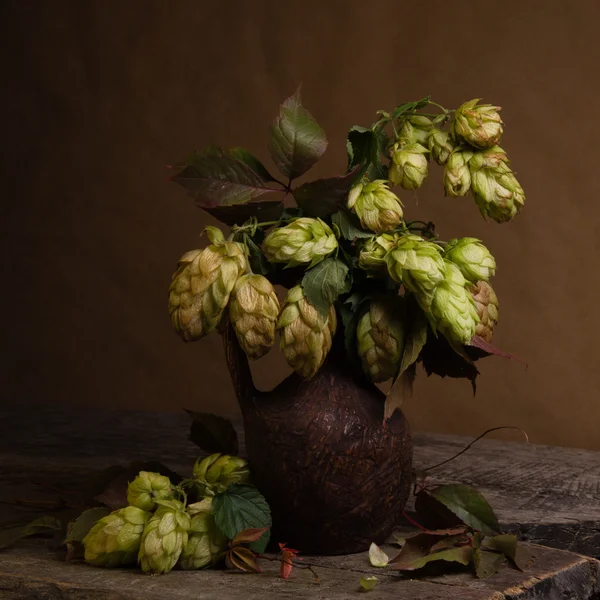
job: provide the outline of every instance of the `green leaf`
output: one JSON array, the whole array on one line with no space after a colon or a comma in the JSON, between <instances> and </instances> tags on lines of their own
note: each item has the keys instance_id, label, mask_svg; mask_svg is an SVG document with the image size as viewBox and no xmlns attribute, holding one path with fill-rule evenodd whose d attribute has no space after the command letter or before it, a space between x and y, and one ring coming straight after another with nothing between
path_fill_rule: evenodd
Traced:
<instances>
[{"instance_id":1,"label":"green leaf","mask_svg":"<svg viewBox=\"0 0 600 600\"><path fill-rule=\"evenodd\" d=\"M476 530L481 532L486 535L494 536L498 534L500 530L497 518L492 508L484 497L479 491L472 487L467 485L454 484L452 485L442 485L428 491L431 496L443 504L466 524Z\"/></svg>"},{"instance_id":2,"label":"green leaf","mask_svg":"<svg viewBox=\"0 0 600 600\"><path fill-rule=\"evenodd\" d=\"M371 543L369 550L369 559L372 566L382 568L387 566L389 562L389 558L387 554L378 546L374 543Z\"/></svg>"},{"instance_id":3,"label":"green leaf","mask_svg":"<svg viewBox=\"0 0 600 600\"><path fill-rule=\"evenodd\" d=\"M389 564L394 570L410 571L419 569L431 562L438 561L456 562L466 566L471 562L473 555L473 550L469 545L451 548L419 557L413 557L410 561L407 557Z\"/></svg>"},{"instance_id":4,"label":"green leaf","mask_svg":"<svg viewBox=\"0 0 600 600\"><path fill-rule=\"evenodd\" d=\"M482 544L484 548L500 552L512 561L518 569L522 571L526 569L528 564L531 560L531 555L527 549L522 545L518 543L517 536L513 534L503 534L497 536L485 538Z\"/></svg>"},{"instance_id":5,"label":"green leaf","mask_svg":"<svg viewBox=\"0 0 600 600\"><path fill-rule=\"evenodd\" d=\"M110 513L110 509L103 507L96 507L84 511L75 519L69 524L67 535L65 539L65 544L74 543L81 543L84 538L96 522Z\"/></svg>"},{"instance_id":6,"label":"green leaf","mask_svg":"<svg viewBox=\"0 0 600 600\"><path fill-rule=\"evenodd\" d=\"M204 210L220 221L230 226L242 224L251 218L255 218L260 221L274 221L279 219L283 212L284 207L282 201L260 201L246 204L242 204L231 206L222 206L210 208L204 207Z\"/></svg>"},{"instance_id":7,"label":"green leaf","mask_svg":"<svg viewBox=\"0 0 600 600\"><path fill-rule=\"evenodd\" d=\"M255 486L244 484L233 484L226 491L215 495L212 505L216 525L228 539L234 539L237 534L247 529L271 527L272 523L270 509L265 499L260 493ZM253 543L251 547L256 553L263 553L269 540L269 531L266 531L259 540Z\"/></svg>"},{"instance_id":8,"label":"green leaf","mask_svg":"<svg viewBox=\"0 0 600 600\"><path fill-rule=\"evenodd\" d=\"M335 258L331 257L324 260L311 269L307 270L301 282L304 293L310 303L325 317L327 316L330 308L339 295L350 290L349 268L344 262Z\"/></svg>"},{"instance_id":9,"label":"green leaf","mask_svg":"<svg viewBox=\"0 0 600 600\"><path fill-rule=\"evenodd\" d=\"M504 555L499 553L483 550L479 548L473 548L473 560L475 568L476 576L481 579L487 578L497 573L502 566L507 561Z\"/></svg>"},{"instance_id":10,"label":"green leaf","mask_svg":"<svg viewBox=\"0 0 600 600\"><path fill-rule=\"evenodd\" d=\"M275 180L262 163L262 162L251 153L245 149L240 147L234 147L229 150L230 154L247 165L265 181L270 182Z\"/></svg>"},{"instance_id":11,"label":"green leaf","mask_svg":"<svg viewBox=\"0 0 600 600\"><path fill-rule=\"evenodd\" d=\"M360 580L360 585L362 589L367 592L373 590L380 580L375 576L363 576Z\"/></svg>"},{"instance_id":12,"label":"green leaf","mask_svg":"<svg viewBox=\"0 0 600 600\"><path fill-rule=\"evenodd\" d=\"M387 167L382 163L381 156L384 132L381 129L376 132L360 126L355 126L350 129L347 140L348 164L349 171L357 167L361 167L360 174L368 176L371 180L387 178Z\"/></svg>"},{"instance_id":13,"label":"green leaf","mask_svg":"<svg viewBox=\"0 0 600 600\"><path fill-rule=\"evenodd\" d=\"M272 271L273 267L271 263L269 263L261 249L249 236L245 236L245 240L249 253L249 260L252 271L257 274L266 275Z\"/></svg>"},{"instance_id":14,"label":"green leaf","mask_svg":"<svg viewBox=\"0 0 600 600\"><path fill-rule=\"evenodd\" d=\"M400 410L406 400L412 396L413 386L416 375L416 364L413 363L400 375L396 378L386 397L384 408L384 423L393 415L396 410Z\"/></svg>"},{"instance_id":15,"label":"green leaf","mask_svg":"<svg viewBox=\"0 0 600 600\"><path fill-rule=\"evenodd\" d=\"M362 229L359 219L353 214L344 210L340 210L331 216L332 223L336 225L345 239L352 241L358 238L370 238L374 236L373 232Z\"/></svg>"},{"instance_id":16,"label":"green leaf","mask_svg":"<svg viewBox=\"0 0 600 600\"><path fill-rule=\"evenodd\" d=\"M325 152L327 145L325 133L312 116L300 103L300 86L294 95L286 99L280 108L280 113L271 127L271 135L269 143L269 150L274 161L279 170L288 178L293 179L305 173Z\"/></svg>"},{"instance_id":17,"label":"green leaf","mask_svg":"<svg viewBox=\"0 0 600 600\"><path fill-rule=\"evenodd\" d=\"M191 156L186 165L172 180L184 187L193 198L198 206L205 208L243 204L266 193L281 191L268 187L264 178L241 159L234 153L216 146L212 146L200 151L196 152Z\"/></svg>"},{"instance_id":18,"label":"green leaf","mask_svg":"<svg viewBox=\"0 0 600 600\"><path fill-rule=\"evenodd\" d=\"M320 179L303 184L292 192L298 206L307 216L323 218L336 211L343 205L350 189L359 179L359 169L356 168L350 172L341 176Z\"/></svg>"},{"instance_id":19,"label":"green leaf","mask_svg":"<svg viewBox=\"0 0 600 600\"><path fill-rule=\"evenodd\" d=\"M33 521L25 525L16 527L11 527L0 531L0 549L8 547L20 540L28 536L51 533L62 529L62 522L53 517L45 516Z\"/></svg>"},{"instance_id":20,"label":"green leaf","mask_svg":"<svg viewBox=\"0 0 600 600\"><path fill-rule=\"evenodd\" d=\"M395 120L402 116L406 113L410 111L415 111L425 107L428 103L430 99L430 95L418 101L410 102L401 104L396 107L392 113L391 117Z\"/></svg>"},{"instance_id":21,"label":"green leaf","mask_svg":"<svg viewBox=\"0 0 600 600\"><path fill-rule=\"evenodd\" d=\"M412 297L410 302L407 302L408 318L410 325L410 329L407 335L400 368L397 376L400 376L412 365L416 362L427 340L428 322L424 313L417 304Z\"/></svg>"},{"instance_id":22,"label":"green leaf","mask_svg":"<svg viewBox=\"0 0 600 600\"><path fill-rule=\"evenodd\" d=\"M190 434L190 440L209 454L217 453L237 455L238 449L238 441L237 434L232 424L229 420L219 416L211 414L192 411L186 409L186 412L193 418Z\"/></svg>"}]
</instances>

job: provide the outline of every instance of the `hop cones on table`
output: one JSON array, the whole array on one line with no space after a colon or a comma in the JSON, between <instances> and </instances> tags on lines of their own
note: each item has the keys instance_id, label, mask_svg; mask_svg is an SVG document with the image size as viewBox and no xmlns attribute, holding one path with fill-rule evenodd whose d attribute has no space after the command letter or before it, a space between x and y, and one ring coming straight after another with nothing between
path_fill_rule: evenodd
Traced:
<instances>
[{"instance_id":1,"label":"hop cones on table","mask_svg":"<svg viewBox=\"0 0 600 600\"><path fill-rule=\"evenodd\" d=\"M407 325L406 320L406 312L402 297L387 295L371 300L359 319L357 327L357 349L364 370L374 382L381 382L394 377L400 366L404 348Z\"/></svg>"},{"instance_id":2,"label":"hop cones on table","mask_svg":"<svg viewBox=\"0 0 600 600\"><path fill-rule=\"evenodd\" d=\"M229 309L230 319L240 344L248 357L252 359L258 359L267 353L275 342L275 330L280 307L278 299L272 284L263 276L254 274L241 276L237 281L232 291Z\"/></svg>"},{"instance_id":3,"label":"hop cones on table","mask_svg":"<svg viewBox=\"0 0 600 600\"><path fill-rule=\"evenodd\" d=\"M332 345L332 339L337 326L336 309L332 306L327 317L323 317L315 307L305 297L301 286L296 286L288 292L277 326L280 334L280 343L281 349L288 363L298 375L306 379L312 378L322 365Z\"/></svg>"},{"instance_id":4,"label":"hop cones on table","mask_svg":"<svg viewBox=\"0 0 600 600\"><path fill-rule=\"evenodd\" d=\"M386 180L376 180L365 184L359 184L352 188L348 196L347 206L357 215L363 227L379 233L397 228L402 220L403 214L402 205L398 197L389 190Z\"/></svg>"},{"instance_id":5,"label":"hop cones on table","mask_svg":"<svg viewBox=\"0 0 600 600\"><path fill-rule=\"evenodd\" d=\"M157 501L160 506L148 521L142 536L138 558L143 571L151 573L168 573L175 565L188 540L188 533L191 523L190 517L181 502L174 500Z\"/></svg>"},{"instance_id":6,"label":"hop cones on table","mask_svg":"<svg viewBox=\"0 0 600 600\"><path fill-rule=\"evenodd\" d=\"M83 540L85 550L84 559L91 564L97 566L110 568L136 564L143 533L147 522L150 517L150 513L134 506L130 506L113 512L96 522Z\"/></svg>"},{"instance_id":7,"label":"hop cones on table","mask_svg":"<svg viewBox=\"0 0 600 600\"><path fill-rule=\"evenodd\" d=\"M475 331L476 335L488 342L492 341L494 330L499 318L499 306L498 299L491 285L485 281L478 281L472 284L469 289L475 303L475 307L479 318Z\"/></svg>"},{"instance_id":8,"label":"hop cones on table","mask_svg":"<svg viewBox=\"0 0 600 600\"><path fill-rule=\"evenodd\" d=\"M198 459L193 470L193 480L197 488L199 489L202 496L212 496L219 492L222 492L234 483L247 483L249 480L249 469L246 461L236 456L224 455L216 453L202 459Z\"/></svg>"}]
</instances>

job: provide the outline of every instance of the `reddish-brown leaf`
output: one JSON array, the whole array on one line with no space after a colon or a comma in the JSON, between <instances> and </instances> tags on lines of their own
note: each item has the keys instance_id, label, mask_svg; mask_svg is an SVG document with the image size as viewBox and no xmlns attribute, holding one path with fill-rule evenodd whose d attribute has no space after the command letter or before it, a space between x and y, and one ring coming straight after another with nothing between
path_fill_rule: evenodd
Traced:
<instances>
[{"instance_id":1,"label":"reddish-brown leaf","mask_svg":"<svg viewBox=\"0 0 600 600\"><path fill-rule=\"evenodd\" d=\"M255 554L250 549L238 546L229 550L226 555L226 567L236 569L246 572L260 573L261 571L257 563Z\"/></svg>"},{"instance_id":2,"label":"reddish-brown leaf","mask_svg":"<svg viewBox=\"0 0 600 600\"><path fill-rule=\"evenodd\" d=\"M269 530L269 527L262 528L249 528L240 532L235 536L231 542L231 546L236 546L241 544L245 544L254 542L260 539L265 532Z\"/></svg>"}]
</instances>

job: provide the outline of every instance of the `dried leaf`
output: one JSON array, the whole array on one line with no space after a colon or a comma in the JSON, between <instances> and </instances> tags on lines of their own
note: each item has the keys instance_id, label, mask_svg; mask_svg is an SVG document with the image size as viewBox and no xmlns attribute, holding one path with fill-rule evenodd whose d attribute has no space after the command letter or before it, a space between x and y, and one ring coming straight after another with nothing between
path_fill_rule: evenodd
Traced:
<instances>
[{"instance_id":1,"label":"dried leaf","mask_svg":"<svg viewBox=\"0 0 600 600\"><path fill-rule=\"evenodd\" d=\"M494 355L506 358L520 362L528 366L528 363L515 355L506 352L500 349L478 336L474 336L470 343L471 346L480 350L484 353L483 355L479 354L479 356L485 356Z\"/></svg>"},{"instance_id":2,"label":"dried leaf","mask_svg":"<svg viewBox=\"0 0 600 600\"><path fill-rule=\"evenodd\" d=\"M473 550L469 545L452 548L433 553L420 557L416 557L411 560L405 558L389 564L396 570L406 570L410 571L419 569L431 562L438 561L456 562L466 566L471 562L473 554Z\"/></svg>"},{"instance_id":3,"label":"dried leaf","mask_svg":"<svg viewBox=\"0 0 600 600\"><path fill-rule=\"evenodd\" d=\"M231 542L232 546L235 546L241 544L245 544L254 542L260 539L265 532L268 531L269 527L264 527L262 528L251 528L244 530L240 532L235 536Z\"/></svg>"},{"instance_id":4,"label":"dried leaf","mask_svg":"<svg viewBox=\"0 0 600 600\"><path fill-rule=\"evenodd\" d=\"M479 491L472 487L467 485L442 485L428 491L431 496L443 504L466 524L476 530L491 536L497 535L500 531L500 529L497 518L492 508L484 497Z\"/></svg>"},{"instance_id":5,"label":"dried leaf","mask_svg":"<svg viewBox=\"0 0 600 600\"><path fill-rule=\"evenodd\" d=\"M412 396L414 382L416 375L416 364L413 363L395 380L386 397L384 408L384 424L390 418L396 410L400 410L406 400Z\"/></svg>"},{"instance_id":6,"label":"dried leaf","mask_svg":"<svg viewBox=\"0 0 600 600\"><path fill-rule=\"evenodd\" d=\"M473 548L473 560L475 568L476 576L481 579L487 578L497 573L502 566L506 561L506 557L502 554L485 550L478 548Z\"/></svg>"},{"instance_id":7,"label":"dried leaf","mask_svg":"<svg viewBox=\"0 0 600 600\"><path fill-rule=\"evenodd\" d=\"M464 533L465 528L457 528L424 532L420 532L407 536L404 541L402 548L397 556L389 561L389 565L395 568L395 564L410 565L419 559L426 557L431 553L432 547L443 539Z\"/></svg>"},{"instance_id":8,"label":"dried leaf","mask_svg":"<svg viewBox=\"0 0 600 600\"><path fill-rule=\"evenodd\" d=\"M367 592L372 591L379 582L379 579L375 576L365 576L360 578L360 585L363 591Z\"/></svg>"},{"instance_id":9,"label":"dried leaf","mask_svg":"<svg viewBox=\"0 0 600 600\"><path fill-rule=\"evenodd\" d=\"M231 422L227 419L213 414L196 412L186 409L186 412L193 418L190 434L190 440L209 454L218 453L233 455L237 455L238 451L238 441L237 434Z\"/></svg>"},{"instance_id":10,"label":"dried leaf","mask_svg":"<svg viewBox=\"0 0 600 600\"><path fill-rule=\"evenodd\" d=\"M260 573L261 571L257 563L255 554L247 548L241 547L235 547L226 552L226 564L228 568L234 568L245 572Z\"/></svg>"},{"instance_id":11,"label":"dried leaf","mask_svg":"<svg viewBox=\"0 0 600 600\"><path fill-rule=\"evenodd\" d=\"M513 563L519 570L524 571L532 559L531 555L526 547L518 543L517 536L513 534L504 534L485 538L482 544L484 548L497 551L502 553L513 562Z\"/></svg>"},{"instance_id":12,"label":"dried leaf","mask_svg":"<svg viewBox=\"0 0 600 600\"><path fill-rule=\"evenodd\" d=\"M289 548L287 548L286 544L279 543L281 554L280 576L284 579L288 579L292 571L293 567L293 560L300 551Z\"/></svg>"},{"instance_id":13,"label":"dried leaf","mask_svg":"<svg viewBox=\"0 0 600 600\"><path fill-rule=\"evenodd\" d=\"M387 566L390 560L387 554L380 548L374 543L371 543L369 550L369 559L372 566L381 568Z\"/></svg>"}]
</instances>

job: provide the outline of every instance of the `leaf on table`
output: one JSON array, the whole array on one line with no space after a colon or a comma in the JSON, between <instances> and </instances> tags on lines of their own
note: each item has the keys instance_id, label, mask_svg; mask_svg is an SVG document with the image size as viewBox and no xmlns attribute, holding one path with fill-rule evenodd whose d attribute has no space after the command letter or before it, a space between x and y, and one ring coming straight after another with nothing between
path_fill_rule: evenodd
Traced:
<instances>
[{"instance_id":1,"label":"leaf on table","mask_svg":"<svg viewBox=\"0 0 600 600\"><path fill-rule=\"evenodd\" d=\"M293 179L303 174L318 161L327 148L327 141L325 133L312 116L301 104L299 87L294 94L285 100L281 106L279 114L271 126L271 134L269 142L269 151L277 167L286 177Z\"/></svg>"},{"instance_id":2,"label":"leaf on table","mask_svg":"<svg viewBox=\"0 0 600 600\"><path fill-rule=\"evenodd\" d=\"M230 420L213 414L196 412L191 410L185 410L192 418L192 423L190 433L190 440L209 454L218 453L233 455L237 455L238 451L238 439L237 434Z\"/></svg>"},{"instance_id":3,"label":"leaf on table","mask_svg":"<svg viewBox=\"0 0 600 600\"><path fill-rule=\"evenodd\" d=\"M473 554L473 549L467 545L451 548L419 557L410 558L409 555L401 558L390 565L393 569L410 571L419 569L432 562L439 561L456 562L463 565L467 565L471 562Z\"/></svg>"},{"instance_id":4,"label":"leaf on table","mask_svg":"<svg viewBox=\"0 0 600 600\"><path fill-rule=\"evenodd\" d=\"M500 533L500 529L497 517L489 503L481 493L472 486L458 484L442 485L426 492L440 502L456 515L465 524L486 535L494 536Z\"/></svg>"},{"instance_id":5,"label":"leaf on table","mask_svg":"<svg viewBox=\"0 0 600 600\"><path fill-rule=\"evenodd\" d=\"M369 558L370 562L373 567L378 567L382 568L387 566L389 562L389 556L378 546L374 543L371 543L369 550Z\"/></svg>"},{"instance_id":6,"label":"leaf on table","mask_svg":"<svg viewBox=\"0 0 600 600\"><path fill-rule=\"evenodd\" d=\"M473 560L475 568L476 576L481 579L487 578L497 573L506 561L504 554L489 551L479 548L473 548Z\"/></svg>"},{"instance_id":7,"label":"leaf on table","mask_svg":"<svg viewBox=\"0 0 600 600\"><path fill-rule=\"evenodd\" d=\"M280 192L282 190L268 187L268 182L246 162L240 158L239 151L226 150L216 146L211 146L191 155L182 170L171 179L181 185L193 198L196 204L203 208L210 208L240 204L245 204L258 197L267 193Z\"/></svg>"},{"instance_id":8,"label":"leaf on table","mask_svg":"<svg viewBox=\"0 0 600 600\"><path fill-rule=\"evenodd\" d=\"M444 505L433 497L425 490L421 490L416 494L415 501L415 511L421 524L430 529L439 529L458 526L462 523L461 519Z\"/></svg>"},{"instance_id":9,"label":"leaf on table","mask_svg":"<svg viewBox=\"0 0 600 600\"><path fill-rule=\"evenodd\" d=\"M296 558L299 551L294 549L288 548L286 544L280 542L279 546L281 553L280 578L287 579L290 577L293 567L293 559Z\"/></svg>"},{"instance_id":10,"label":"leaf on table","mask_svg":"<svg viewBox=\"0 0 600 600\"><path fill-rule=\"evenodd\" d=\"M325 178L305 183L294 190L292 192L298 206L307 216L314 217L324 218L337 211L345 204L345 200L351 187L359 180L359 169L358 167L348 173L340 176Z\"/></svg>"},{"instance_id":11,"label":"leaf on table","mask_svg":"<svg viewBox=\"0 0 600 600\"><path fill-rule=\"evenodd\" d=\"M416 375L416 364L413 363L403 372L396 378L386 397L384 408L384 424L390 419L396 410L400 410L406 400L412 396L414 382Z\"/></svg>"},{"instance_id":12,"label":"leaf on table","mask_svg":"<svg viewBox=\"0 0 600 600\"><path fill-rule=\"evenodd\" d=\"M21 526L11 527L0 531L0 549L7 548L22 539L29 536L47 534L51 534L62 529L63 525L61 521L54 517L44 516L34 520L27 524Z\"/></svg>"},{"instance_id":13,"label":"leaf on table","mask_svg":"<svg viewBox=\"0 0 600 600\"><path fill-rule=\"evenodd\" d=\"M504 534L485 538L482 543L483 548L500 552L509 559L519 570L524 571L532 559L531 555L527 548L518 543L517 536L513 534Z\"/></svg>"},{"instance_id":14,"label":"leaf on table","mask_svg":"<svg viewBox=\"0 0 600 600\"><path fill-rule=\"evenodd\" d=\"M272 524L270 509L265 499L260 493L255 486L244 484L233 484L226 491L215 495L212 505L215 522L217 526L226 538L234 539L237 534L249 528L270 528ZM251 548L258 553L264 552L269 539L269 531L267 530L258 541L252 543Z\"/></svg>"},{"instance_id":15,"label":"leaf on table","mask_svg":"<svg viewBox=\"0 0 600 600\"><path fill-rule=\"evenodd\" d=\"M250 549L239 546L231 548L227 551L225 556L227 569L236 569L244 572L253 573L260 573L261 571L257 563L255 554Z\"/></svg>"},{"instance_id":16,"label":"leaf on table","mask_svg":"<svg viewBox=\"0 0 600 600\"><path fill-rule=\"evenodd\" d=\"M329 257L310 269L306 271L301 283L305 295L309 302L326 318L331 306L337 299L339 295L348 291L351 285L348 266L338 258Z\"/></svg>"},{"instance_id":17,"label":"leaf on table","mask_svg":"<svg viewBox=\"0 0 600 600\"><path fill-rule=\"evenodd\" d=\"M378 577L374 576L363 576L360 580L360 585L363 591L372 591L379 582Z\"/></svg>"}]
</instances>

